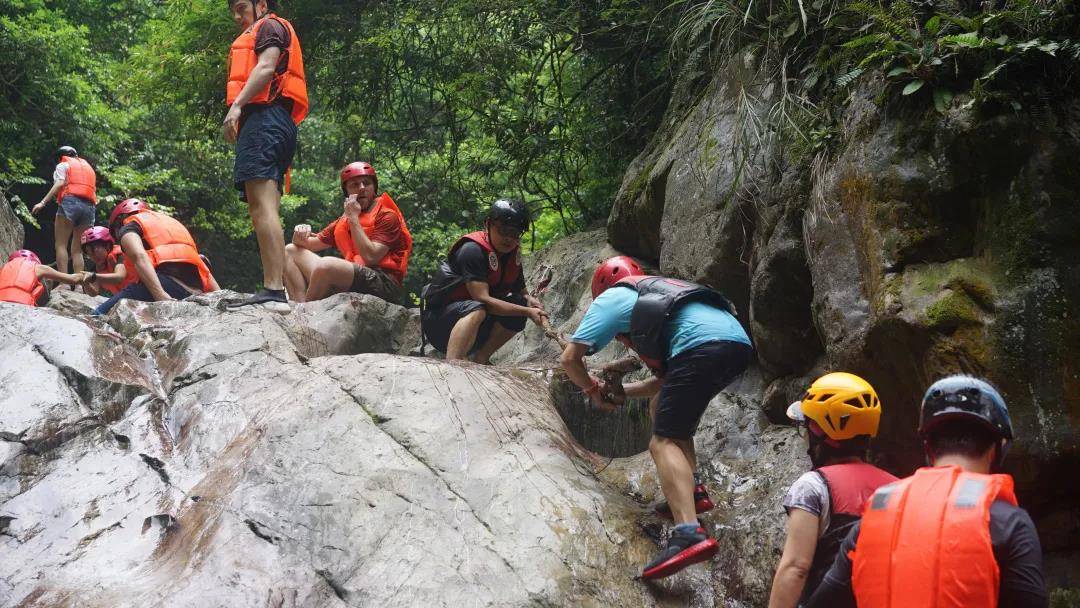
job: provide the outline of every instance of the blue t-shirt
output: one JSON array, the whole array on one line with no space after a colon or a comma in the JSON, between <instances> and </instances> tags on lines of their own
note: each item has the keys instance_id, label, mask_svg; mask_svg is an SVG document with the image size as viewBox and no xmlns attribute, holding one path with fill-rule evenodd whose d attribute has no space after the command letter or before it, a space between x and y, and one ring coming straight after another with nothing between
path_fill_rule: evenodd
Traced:
<instances>
[{"instance_id":1,"label":"blue t-shirt","mask_svg":"<svg viewBox=\"0 0 1080 608\"><path fill-rule=\"evenodd\" d=\"M680 307L665 330L671 338L669 358L702 344L715 341L733 341L750 345L750 340L738 321L728 312L700 302L691 302ZM639 294L631 288L615 287L607 290L593 301L572 338L572 342L587 345L591 354L600 351L619 333L629 333L632 312Z\"/></svg>"}]
</instances>

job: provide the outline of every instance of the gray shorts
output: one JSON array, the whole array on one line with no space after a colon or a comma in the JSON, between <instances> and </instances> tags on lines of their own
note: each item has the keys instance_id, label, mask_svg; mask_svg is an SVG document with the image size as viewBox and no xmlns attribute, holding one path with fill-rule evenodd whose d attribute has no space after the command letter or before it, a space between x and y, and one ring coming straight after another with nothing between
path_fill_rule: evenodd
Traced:
<instances>
[{"instance_id":1,"label":"gray shorts","mask_svg":"<svg viewBox=\"0 0 1080 608\"><path fill-rule=\"evenodd\" d=\"M90 201L73 195L65 195L59 204L56 216L62 216L69 220L76 227L83 227L95 225L96 208Z\"/></svg>"},{"instance_id":2,"label":"gray shorts","mask_svg":"<svg viewBox=\"0 0 1080 608\"><path fill-rule=\"evenodd\" d=\"M401 297L401 288L394 279L383 270L354 264L354 278L349 291L364 294L370 294L393 303L400 303Z\"/></svg>"}]
</instances>

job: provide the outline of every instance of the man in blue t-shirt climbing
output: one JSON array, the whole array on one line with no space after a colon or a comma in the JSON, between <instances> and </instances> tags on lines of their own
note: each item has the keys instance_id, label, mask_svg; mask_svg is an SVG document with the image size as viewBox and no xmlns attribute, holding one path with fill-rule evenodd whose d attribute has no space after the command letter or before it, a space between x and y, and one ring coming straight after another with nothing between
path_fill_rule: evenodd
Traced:
<instances>
[{"instance_id":1,"label":"man in blue t-shirt climbing","mask_svg":"<svg viewBox=\"0 0 1080 608\"><path fill-rule=\"evenodd\" d=\"M648 580L666 577L690 565L712 558L719 546L699 523L696 515L714 507L697 472L693 436L707 404L747 368L753 351L748 336L734 316L734 309L724 297L707 287L673 279L646 276L634 259L622 255L604 261L596 271L592 281L593 301L560 359L570 379L584 391L596 407L610 412L617 407L605 397L609 390L588 373L583 357L598 352L615 338L636 352L655 374L652 378L624 386L626 397L649 397L654 432L649 446L666 500L655 507L658 514L676 522L667 547L644 568L642 578Z\"/></svg>"}]
</instances>

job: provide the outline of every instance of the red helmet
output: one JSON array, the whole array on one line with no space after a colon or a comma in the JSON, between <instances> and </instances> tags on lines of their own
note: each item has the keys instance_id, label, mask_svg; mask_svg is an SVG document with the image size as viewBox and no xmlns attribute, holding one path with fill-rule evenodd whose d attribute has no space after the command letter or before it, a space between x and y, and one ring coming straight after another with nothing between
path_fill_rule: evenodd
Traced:
<instances>
[{"instance_id":1,"label":"red helmet","mask_svg":"<svg viewBox=\"0 0 1080 608\"><path fill-rule=\"evenodd\" d=\"M149 208L145 202L136 198L128 198L117 204L112 211L109 218L109 225L112 226L122 214L123 215L148 210Z\"/></svg>"},{"instance_id":2,"label":"red helmet","mask_svg":"<svg viewBox=\"0 0 1080 608\"><path fill-rule=\"evenodd\" d=\"M359 176L370 176L374 178L377 188L378 178L376 172L373 166L369 163L361 161L348 163L341 171L340 176L340 181L343 192L345 191L345 183L350 179Z\"/></svg>"},{"instance_id":3,"label":"red helmet","mask_svg":"<svg viewBox=\"0 0 1080 608\"><path fill-rule=\"evenodd\" d=\"M94 226L84 231L80 239L83 249L87 245L94 242L104 242L110 248L114 246L115 242L109 229L103 226Z\"/></svg>"},{"instance_id":4,"label":"red helmet","mask_svg":"<svg viewBox=\"0 0 1080 608\"><path fill-rule=\"evenodd\" d=\"M632 276L638 276L646 274L634 259L628 256L615 256L603 262L596 270L593 277L591 286L593 297L597 297L621 279Z\"/></svg>"},{"instance_id":5,"label":"red helmet","mask_svg":"<svg viewBox=\"0 0 1080 608\"><path fill-rule=\"evenodd\" d=\"M23 258L28 259L37 264L41 264L40 258L32 251L24 249L20 249L10 253L8 260L9 262L18 258Z\"/></svg>"}]
</instances>

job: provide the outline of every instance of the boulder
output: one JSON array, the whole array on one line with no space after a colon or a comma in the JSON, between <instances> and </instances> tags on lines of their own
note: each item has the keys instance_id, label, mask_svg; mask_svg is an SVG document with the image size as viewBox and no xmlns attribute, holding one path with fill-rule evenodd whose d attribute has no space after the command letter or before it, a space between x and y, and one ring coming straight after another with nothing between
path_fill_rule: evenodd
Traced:
<instances>
[{"instance_id":1,"label":"boulder","mask_svg":"<svg viewBox=\"0 0 1080 608\"><path fill-rule=\"evenodd\" d=\"M24 231L23 226L15 214L7 197L0 193L0 253L5 261L10 252L23 246Z\"/></svg>"}]
</instances>

